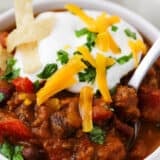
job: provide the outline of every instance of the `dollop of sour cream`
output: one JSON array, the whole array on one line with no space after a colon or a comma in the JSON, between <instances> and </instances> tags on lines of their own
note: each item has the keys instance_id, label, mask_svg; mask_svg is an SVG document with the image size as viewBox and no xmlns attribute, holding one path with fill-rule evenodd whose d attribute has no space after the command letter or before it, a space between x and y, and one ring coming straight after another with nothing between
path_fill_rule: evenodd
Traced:
<instances>
[{"instance_id":1,"label":"dollop of sour cream","mask_svg":"<svg viewBox=\"0 0 160 160\"><path fill-rule=\"evenodd\" d=\"M62 65L57 60L57 51L62 49L69 53L69 57L72 57L74 52L76 51L78 47L86 43L86 36L76 37L75 31L86 27L85 23L76 16L68 12L46 12L41 14L36 18L44 18L51 15L54 15L56 19L55 24L52 31L49 36L40 41L38 45L38 53L42 66L36 73L30 74L24 72L21 54L19 51L16 51L14 57L17 61L16 68L20 68L20 77L27 77L33 81L39 80L37 74L41 72L47 64L52 63L56 63L59 69ZM94 58L96 56L97 52L101 53L107 57L112 57L117 59L126 55L130 55L132 51L131 50L128 44L130 37L127 36L123 30L128 29L136 33L137 39L142 39L141 35L138 32L134 27L128 24L128 23L121 19L122 20L114 25L118 28L116 32L112 31L111 27L108 28L109 32L121 50L121 54L114 54L111 50L104 52L100 51L96 46L93 48L91 53ZM134 60L132 57L127 63L121 64L117 63L108 69L106 75L109 89L111 89L117 85L120 81L122 77L126 75L129 72L134 69ZM96 92L97 88L96 80L93 84L85 82L81 82L77 81L77 83L68 89L72 92L78 93L82 87L88 85L93 87ZM89 16L95 18L102 13L98 11L86 11ZM141 53L139 53L139 60L141 56ZM66 45L71 47L65 48ZM34 59L30 60L34 63ZM66 75L67 78L67 72ZM78 75L77 78L78 81Z\"/></svg>"}]
</instances>

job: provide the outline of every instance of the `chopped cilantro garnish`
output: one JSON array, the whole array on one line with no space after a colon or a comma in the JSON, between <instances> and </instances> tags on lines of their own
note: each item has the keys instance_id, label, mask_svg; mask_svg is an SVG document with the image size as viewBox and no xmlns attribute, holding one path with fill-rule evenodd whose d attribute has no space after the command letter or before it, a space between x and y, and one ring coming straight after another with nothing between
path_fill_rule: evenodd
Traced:
<instances>
[{"instance_id":1,"label":"chopped cilantro garnish","mask_svg":"<svg viewBox=\"0 0 160 160\"><path fill-rule=\"evenodd\" d=\"M40 84L39 80L37 80L33 83L34 86L34 90L37 91L40 89Z\"/></svg>"},{"instance_id":2,"label":"chopped cilantro garnish","mask_svg":"<svg viewBox=\"0 0 160 160\"><path fill-rule=\"evenodd\" d=\"M68 54L69 55L66 51L62 50L59 50L57 53L58 59L56 60L60 61L60 62L62 65L67 63L69 60Z\"/></svg>"},{"instance_id":3,"label":"chopped cilantro garnish","mask_svg":"<svg viewBox=\"0 0 160 160\"><path fill-rule=\"evenodd\" d=\"M23 148L22 146L16 146L14 149L13 160L24 160L24 159L21 152L22 152Z\"/></svg>"},{"instance_id":4,"label":"chopped cilantro garnish","mask_svg":"<svg viewBox=\"0 0 160 160\"><path fill-rule=\"evenodd\" d=\"M39 78L44 79L48 78L49 77L58 69L57 64L53 63L54 64L47 64L42 72L37 75Z\"/></svg>"},{"instance_id":5,"label":"chopped cilantro garnish","mask_svg":"<svg viewBox=\"0 0 160 160\"><path fill-rule=\"evenodd\" d=\"M103 144L105 139L105 133L102 129L98 127L94 127L92 131L89 133L89 137L91 141L96 143L99 144Z\"/></svg>"},{"instance_id":6,"label":"chopped cilantro garnish","mask_svg":"<svg viewBox=\"0 0 160 160\"><path fill-rule=\"evenodd\" d=\"M137 38L136 33L131 31L131 30L127 28L127 29L124 30L125 34L129 37L133 38L135 41Z\"/></svg>"},{"instance_id":7,"label":"chopped cilantro garnish","mask_svg":"<svg viewBox=\"0 0 160 160\"><path fill-rule=\"evenodd\" d=\"M133 56L132 53L131 54L124 56L121 57L116 60L119 64L123 64L128 62Z\"/></svg>"},{"instance_id":8,"label":"chopped cilantro garnish","mask_svg":"<svg viewBox=\"0 0 160 160\"><path fill-rule=\"evenodd\" d=\"M114 25L112 25L111 29L114 33L115 32L118 30L118 27Z\"/></svg>"},{"instance_id":9,"label":"chopped cilantro garnish","mask_svg":"<svg viewBox=\"0 0 160 160\"><path fill-rule=\"evenodd\" d=\"M14 65L16 64L16 60L12 58L9 58L7 61L7 66L5 72L3 76L0 76L0 79L9 80L11 80L17 78L19 75L20 69L14 69Z\"/></svg>"},{"instance_id":10,"label":"chopped cilantro garnish","mask_svg":"<svg viewBox=\"0 0 160 160\"><path fill-rule=\"evenodd\" d=\"M78 37L84 36L85 35L89 33L87 32L89 32L87 28L83 28L79 30L77 30L75 31L75 35Z\"/></svg>"},{"instance_id":11,"label":"chopped cilantro garnish","mask_svg":"<svg viewBox=\"0 0 160 160\"><path fill-rule=\"evenodd\" d=\"M10 144L7 142L6 142L0 145L0 153L10 160L24 160L23 155L22 157L22 153L23 147L21 146L14 146Z\"/></svg>"},{"instance_id":12,"label":"chopped cilantro garnish","mask_svg":"<svg viewBox=\"0 0 160 160\"><path fill-rule=\"evenodd\" d=\"M87 41L85 45L86 45L91 52L92 48L95 44L96 36L97 38L97 33L89 32L88 31L87 37Z\"/></svg>"},{"instance_id":13,"label":"chopped cilantro garnish","mask_svg":"<svg viewBox=\"0 0 160 160\"><path fill-rule=\"evenodd\" d=\"M91 32L86 28L83 28L77 31L75 31L76 36L79 37L86 35L87 36L86 39L87 42L85 44L91 52L93 46L95 45L95 41L97 36L97 33Z\"/></svg>"},{"instance_id":14,"label":"chopped cilantro garnish","mask_svg":"<svg viewBox=\"0 0 160 160\"><path fill-rule=\"evenodd\" d=\"M90 65L87 61L84 61L84 62L87 66L87 68L83 71L85 72L80 72L78 73L79 81L81 82L85 82L92 83L93 84L95 80L96 74L96 69Z\"/></svg>"},{"instance_id":15,"label":"chopped cilantro garnish","mask_svg":"<svg viewBox=\"0 0 160 160\"><path fill-rule=\"evenodd\" d=\"M1 92L0 93L0 102L2 102L5 98L5 94Z\"/></svg>"}]
</instances>

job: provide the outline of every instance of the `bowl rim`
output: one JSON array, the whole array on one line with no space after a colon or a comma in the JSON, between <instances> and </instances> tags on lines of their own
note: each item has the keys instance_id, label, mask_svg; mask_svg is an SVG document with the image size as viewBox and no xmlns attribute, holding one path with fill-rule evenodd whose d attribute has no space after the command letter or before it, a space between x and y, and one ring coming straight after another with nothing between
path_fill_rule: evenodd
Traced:
<instances>
[{"instance_id":1,"label":"bowl rim","mask_svg":"<svg viewBox=\"0 0 160 160\"><path fill-rule=\"evenodd\" d=\"M34 8L34 12L35 14L46 11L51 10L63 8L65 4L72 3L76 4L83 8L87 9L96 10L107 11L107 13L111 14L115 14L120 16L121 17L136 28L150 43L151 44L152 44L157 40L159 36L159 32L158 28L157 28L148 21L139 15L134 12L119 5L115 3L105 0L91 0L93 1L85 0L39 0L33 4ZM0 22L1 26L0 27L0 31L6 30L7 29L11 27L15 24L14 9L12 8L0 14ZM151 158L152 155L151 155L147 158Z\"/></svg>"},{"instance_id":2,"label":"bowl rim","mask_svg":"<svg viewBox=\"0 0 160 160\"><path fill-rule=\"evenodd\" d=\"M130 10L123 7L115 3L105 0L91 0L93 1L85 0L44 0L40 0L34 3L34 11L36 14L42 12L47 11L52 9L63 8L65 4L72 3L74 3L78 5L83 8L87 9L96 10L102 10L106 11L111 14L115 14L120 16L125 20L136 28L151 44L155 42L159 36L159 32L158 28L157 28L148 21L139 15ZM12 8L0 14L0 22L1 26L0 27L0 31L7 29L11 26L13 26L15 22L14 13L14 9Z\"/></svg>"}]
</instances>

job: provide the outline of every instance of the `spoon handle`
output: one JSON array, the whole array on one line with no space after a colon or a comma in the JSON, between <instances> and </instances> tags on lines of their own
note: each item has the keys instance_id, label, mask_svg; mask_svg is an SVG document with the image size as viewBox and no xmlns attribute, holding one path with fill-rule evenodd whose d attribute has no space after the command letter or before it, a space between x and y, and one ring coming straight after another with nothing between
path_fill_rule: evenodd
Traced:
<instances>
[{"instance_id":1,"label":"spoon handle","mask_svg":"<svg viewBox=\"0 0 160 160\"><path fill-rule=\"evenodd\" d=\"M143 59L142 61L134 73L129 82L128 85L134 87L137 91L144 77L149 69L160 55L160 38L158 38L158 39L151 48L147 54Z\"/></svg>"}]
</instances>

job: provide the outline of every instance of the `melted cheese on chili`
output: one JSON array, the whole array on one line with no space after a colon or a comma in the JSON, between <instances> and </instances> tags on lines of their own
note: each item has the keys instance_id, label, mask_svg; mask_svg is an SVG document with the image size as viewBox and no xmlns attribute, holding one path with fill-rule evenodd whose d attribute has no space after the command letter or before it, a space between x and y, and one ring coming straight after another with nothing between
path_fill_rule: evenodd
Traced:
<instances>
[{"instance_id":1,"label":"melted cheese on chili","mask_svg":"<svg viewBox=\"0 0 160 160\"><path fill-rule=\"evenodd\" d=\"M61 63L57 61L57 51L63 49L69 53L69 57L70 59L79 46L83 46L86 42L86 36L76 37L75 31L87 27L85 23L78 17L68 12L55 12L57 13L49 12L39 14L38 18L43 18L54 14L56 20L52 31L50 35L39 42L38 47L38 53L42 66L42 67L38 69L35 73L31 74L25 72L24 67L22 61L22 56L21 52L17 50L15 54L15 59L17 59L16 68L21 68L20 75L22 77L29 77L33 82L40 79L36 75L41 72L48 63L57 63L59 70L62 66ZM107 31L116 44L121 49L121 53L117 54L110 50L104 51L106 50L101 50L95 45L90 53L96 60L96 53L100 53L107 57L111 57L117 59L126 55L130 55L132 51L128 43L131 38L125 34L124 30L129 29L136 33L137 39L143 40L141 36L136 30L136 29L121 19L120 22L113 24L118 28L116 32L112 31L111 26L107 28ZM135 68L134 61L133 57L129 61L123 64L116 63L111 67L107 71L106 76L108 88L110 89L117 85L122 77ZM78 77L76 75L77 83L68 89L73 92L80 92L82 87L87 85L93 87L95 92L98 88L96 80L93 84L86 82L78 82ZM101 15L101 12L95 11L86 11L87 15L88 15L94 18ZM141 56L141 52L139 52L138 55L139 61ZM34 64L35 59L31 59ZM67 72L66 77L67 79Z\"/></svg>"}]
</instances>

